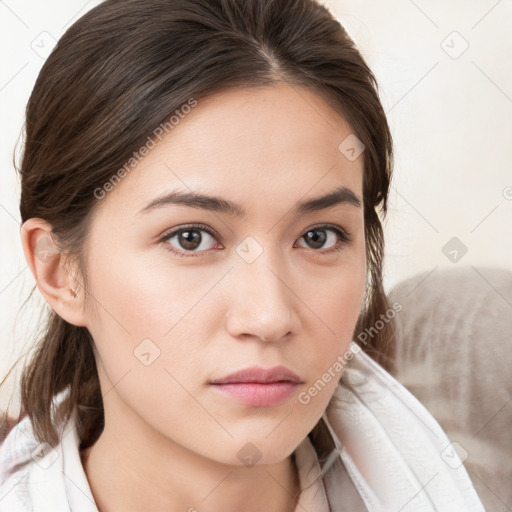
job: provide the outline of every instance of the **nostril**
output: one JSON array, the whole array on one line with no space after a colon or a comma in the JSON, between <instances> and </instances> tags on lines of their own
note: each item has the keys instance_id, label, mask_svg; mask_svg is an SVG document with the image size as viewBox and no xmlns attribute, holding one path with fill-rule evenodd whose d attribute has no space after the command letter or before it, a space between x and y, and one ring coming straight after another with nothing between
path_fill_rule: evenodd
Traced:
<instances>
[{"instance_id":1,"label":"nostril","mask_svg":"<svg viewBox=\"0 0 512 512\"><path fill-rule=\"evenodd\" d=\"M267 339L261 338L260 337L261 341L266 342L271 342L275 339ZM289 331L282 337L285 337L289 335L290 333L291 335L291 331Z\"/></svg>"}]
</instances>

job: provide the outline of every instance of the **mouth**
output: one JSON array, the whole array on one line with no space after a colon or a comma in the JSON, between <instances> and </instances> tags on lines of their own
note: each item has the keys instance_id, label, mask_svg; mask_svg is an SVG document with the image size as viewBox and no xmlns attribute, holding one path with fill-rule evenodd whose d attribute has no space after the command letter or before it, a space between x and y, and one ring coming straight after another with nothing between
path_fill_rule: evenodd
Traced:
<instances>
[{"instance_id":1,"label":"mouth","mask_svg":"<svg viewBox=\"0 0 512 512\"><path fill-rule=\"evenodd\" d=\"M299 385L304 383L299 376L287 368L282 366L266 369L259 367L253 367L236 372L210 382L212 389L216 392L234 399L246 405L257 407L265 407L278 405L290 397Z\"/></svg>"}]
</instances>

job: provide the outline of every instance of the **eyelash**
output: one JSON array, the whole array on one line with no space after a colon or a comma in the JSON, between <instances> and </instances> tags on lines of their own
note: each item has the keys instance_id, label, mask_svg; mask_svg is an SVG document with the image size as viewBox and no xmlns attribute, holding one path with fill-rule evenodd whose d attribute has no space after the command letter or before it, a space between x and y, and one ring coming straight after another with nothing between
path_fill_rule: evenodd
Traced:
<instances>
[{"instance_id":1,"label":"eyelash","mask_svg":"<svg viewBox=\"0 0 512 512\"><path fill-rule=\"evenodd\" d=\"M202 255L200 254L209 251L202 251L195 253L188 253L174 249L170 244L165 243L176 235L191 230L199 230L207 232L213 238L218 238L217 234L205 225L197 224L191 224L174 230L164 235L159 239L158 243L163 243L166 249L175 255L181 257L197 257ZM348 232L335 225L327 224L324 225L314 226L308 229L299 239L305 234L310 231L319 230L330 230L336 233L341 240L332 248L323 251L319 250L312 250L315 252L322 254L327 254L340 251L353 240Z\"/></svg>"}]
</instances>

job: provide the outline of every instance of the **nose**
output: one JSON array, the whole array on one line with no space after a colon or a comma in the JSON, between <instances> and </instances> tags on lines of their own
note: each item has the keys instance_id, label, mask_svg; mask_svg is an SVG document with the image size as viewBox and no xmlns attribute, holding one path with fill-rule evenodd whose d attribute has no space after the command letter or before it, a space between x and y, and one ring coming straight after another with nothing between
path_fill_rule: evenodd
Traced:
<instances>
[{"instance_id":1,"label":"nose","mask_svg":"<svg viewBox=\"0 0 512 512\"><path fill-rule=\"evenodd\" d=\"M229 284L230 289L227 295L228 304L226 318L226 329L234 338L254 338L264 341L281 341L291 334L297 332L300 322L295 308L298 302L297 295L294 291L289 274L282 271L280 266L269 264L269 260L262 256L254 262L249 264L244 262L237 264L231 273Z\"/></svg>"}]
</instances>

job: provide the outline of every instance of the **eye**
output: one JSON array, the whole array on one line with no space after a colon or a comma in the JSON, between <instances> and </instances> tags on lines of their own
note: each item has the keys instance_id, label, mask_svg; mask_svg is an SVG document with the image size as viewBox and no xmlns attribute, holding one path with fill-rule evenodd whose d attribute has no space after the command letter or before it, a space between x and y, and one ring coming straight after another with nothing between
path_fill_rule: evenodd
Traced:
<instances>
[{"instance_id":1,"label":"eye","mask_svg":"<svg viewBox=\"0 0 512 512\"><path fill-rule=\"evenodd\" d=\"M202 225L189 225L191 226L182 227L167 234L159 241L162 242L166 242L165 247L173 253L179 256L197 256L193 252L198 252L195 250L200 248L200 252L209 250L212 241L215 242L215 237L217 236L214 232ZM176 237L177 247L169 242ZM188 251L193 253L191 254L186 254ZM205 233L207 235L202 235L201 233Z\"/></svg>"},{"instance_id":2,"label":"eye","mask_svg":"<svg viewBox=\"0 0 512 512\"><path fill-rule=\"evenodd\" d=\"M202 252L212 249L215 245L216 238L220 238L216 233L206 226L194 224L176 229L164 235L158 242L164 243L165 248L174 254L181 257L191 257L200 256ZM321 225L307 230L298 240L304 240L314 248L315 252L322 254L334 252L342 250L345 245L349 243L352 239L348 233L338 226L332 225ZM327 249L322 251L317 250L328 244ZM174 239L176 239L174 243L170 243Z\"/></svg>"},{"instance_id":3,"label":"eye","mask_svg":"<svg viewBox=\"0 0 512 512\"><path fill-rule=\"evenodd\" d=\"M352 240L349 234L344 230L337 226L331 225L320 225L322 226L312 227L298 239L300 240L304 240L316 249L322 248L326 244L328 245L327 250L321 252L328 253L342 250L344 246ZM330 236L325 234L330 232ZM336 241L338 237L340 241Z\"/></svg>"}]
</instances>

